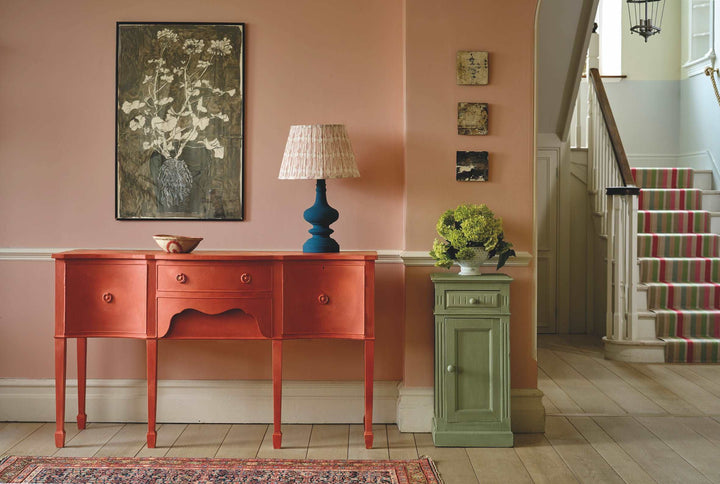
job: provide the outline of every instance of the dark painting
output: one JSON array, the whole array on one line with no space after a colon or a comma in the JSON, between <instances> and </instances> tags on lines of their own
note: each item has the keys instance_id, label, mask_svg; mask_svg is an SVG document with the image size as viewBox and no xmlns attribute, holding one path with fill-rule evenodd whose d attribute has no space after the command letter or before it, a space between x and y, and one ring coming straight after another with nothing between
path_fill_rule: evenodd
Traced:
<instances>
[{"instance_id":1,"label":"dark painting","mask_svg":"<svg viewBox=\"0 0 720 484\"><path fill-rule=\"evenodd\" d=\"M456 156L456 181L487 181L489 168L488 151L457 151Z\"/></svg>"},{"instance_id":2,"label":"dark painting","mask_svg":"<svg viewBox=\"0 0 720 484\"><path fill-rule=\"evenodd\" d=\"M242 220L243 216L244 48L244 24L132 23L117 23L116 149L116 219L141 219Z\"/></svg>"}]
</instances>

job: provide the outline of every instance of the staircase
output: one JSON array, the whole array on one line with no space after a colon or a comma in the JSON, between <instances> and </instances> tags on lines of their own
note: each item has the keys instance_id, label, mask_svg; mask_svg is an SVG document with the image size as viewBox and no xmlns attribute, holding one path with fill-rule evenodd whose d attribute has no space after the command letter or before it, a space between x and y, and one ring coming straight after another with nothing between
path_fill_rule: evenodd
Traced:
<instances>
[{"instance_id":1,"label":"staircase","mask_svg":"<svg viewBox=\"0 0 720 484\"><path fill-rule=\"evenodd\" d=\"M641 188L638 203L638 259L640 271L640 282L646 286L640 289L647 291L647 307L655 315L655 337L665 341L665 362L720 363L720 236L711 226L711 212L703 209L703 190L694 186L695 171L688 168L636 168L631 170L637 186Z\"/></svg>"}]
</instances>

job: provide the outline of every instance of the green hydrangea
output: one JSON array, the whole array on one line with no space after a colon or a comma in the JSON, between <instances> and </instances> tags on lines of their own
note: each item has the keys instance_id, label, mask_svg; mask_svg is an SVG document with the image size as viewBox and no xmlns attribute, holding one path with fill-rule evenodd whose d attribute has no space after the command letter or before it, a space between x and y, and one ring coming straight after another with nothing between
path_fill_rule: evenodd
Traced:
<instances>
[{"instance_id":1,"label":"green hydrangea","mask_svg":"<svg viewBox=\"0 0 720 484\"><path fill-rule=\"evenodd\" d=\"M504 239L502 219L498 217L485 205L464 204L459 206L454 210L448 210L441 215L436 225L437 233L446 240L435 239L430 255L436 260L435 266L450 268L454 260L473 258L477 252L472 248L482 248L488 252L489 257L499 256L497 267L498 269L503 266L508 257L515 255L512 245Z\"/></svg>"}]
</instances>

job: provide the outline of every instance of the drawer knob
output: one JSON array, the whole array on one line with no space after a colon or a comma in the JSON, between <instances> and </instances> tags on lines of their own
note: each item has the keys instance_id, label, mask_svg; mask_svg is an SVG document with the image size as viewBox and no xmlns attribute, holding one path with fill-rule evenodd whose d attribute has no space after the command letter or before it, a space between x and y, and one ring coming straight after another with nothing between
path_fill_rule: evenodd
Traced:
<instances>
[{"instance_id":1,"label":"drawer knob","mask_svg":"<svg viewBox=\"0 0 720 484\"><path fill-rule=\"evenodd\" d=\"M469 304L473 305L478 303L478 300L475 298L472 297L468 299Z\"/></svg>"},{"instance_id":2,"label":"drawer knob","mask_svg":"<svg viewBox=\"0 0 720 484\"><path fill-rule=\"evenodd\" d=\"M252 279L252 278L251 274L247 273L243 273L240 277L240 279L243 284L247 284L251 283Z\"/></svg>"},{"instance_id":3,"label":"drawer knob","mask_svg":"<svg viewBox=\"0 0 720 484\"><path fill-rule=\"evenodd\" d=\"M114 297L113 297L112 293L106 292L108 293L104 293L102 296L103 301L107 303L111 303L112 302Z\"/></svg>"},{"instance_id":4,"label":"drawer knob","mask_svg":"<svg viewBox=\"0 0 720 484\"><path fill-rule=\"evenodd\" d=\"M454 365L448 365L446 369L448 373L455 373L456 371L456 366Z\"/></svg>"},{"instance_id":5,"label":"drawer knob","mask_svg":"<svg viewBox=\"0 0 720 484\"><path fill-rule=\"evenodd\" d=\"M183 284L187 282L187 276L183 273L179 273L178 275L177 273L176 279L179 283Z\"/></svg>"},{"instance_id":6,"label":"drawer knob","mask_svg":"<svg viewBox=\"0 0 720 484\"><path fill-rule=\"evenodd\" d=\"M318 301L320 304L325 305L329 303L329 296L323 293L318 296Z\"/></svg>"}]
</instances>

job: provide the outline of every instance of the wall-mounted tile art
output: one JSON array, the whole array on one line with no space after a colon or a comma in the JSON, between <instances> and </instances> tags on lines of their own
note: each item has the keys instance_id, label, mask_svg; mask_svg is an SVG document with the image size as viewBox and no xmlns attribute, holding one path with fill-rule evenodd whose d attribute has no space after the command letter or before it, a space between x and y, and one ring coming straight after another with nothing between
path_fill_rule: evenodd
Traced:
<instances>
[{"instance_id":1,"label":"wall-mounted tile art","mask_svg":"<svg viewBox=\"0 0 720 484\"><path fill-rule=\"evenodd\" d=\"M456 67L457 85L484 85L488 84L489 73L488 56L488 52L482 51L457 51Z\"/></svg>"},{"instance_id":2,"label":"wall-mounted tile art","mask_svg":"<svg viewBox=\"0 0 720 484\"><path fill-rule=\"evenodd\" d=\"M456 156L456 181L488 181L489 163L487 151L457 151Z\"/></svg>"},{"instance_id":3,"label":"wall-mounted tile art","mask_svg":"<svg viewBox=\"0 0 720 484\"><path fill-rule=\"evenodd\" d=\"M182 219L187 220L243 220L243 183L244 23L137 23L119 22L117 26L116 148L116 218L122 220Z\"/></svg>"},{"instance_id":4,"label":"wall-mounted tile art","mask_svg":"<svg viewBox=\"0 0 720 484\"><path fill-rule=\"evenodd\" d=\"M457 127L459 135L488 135L488 107L487 103L458 102L458 120Z\"/></svg>"}]
</instances>

